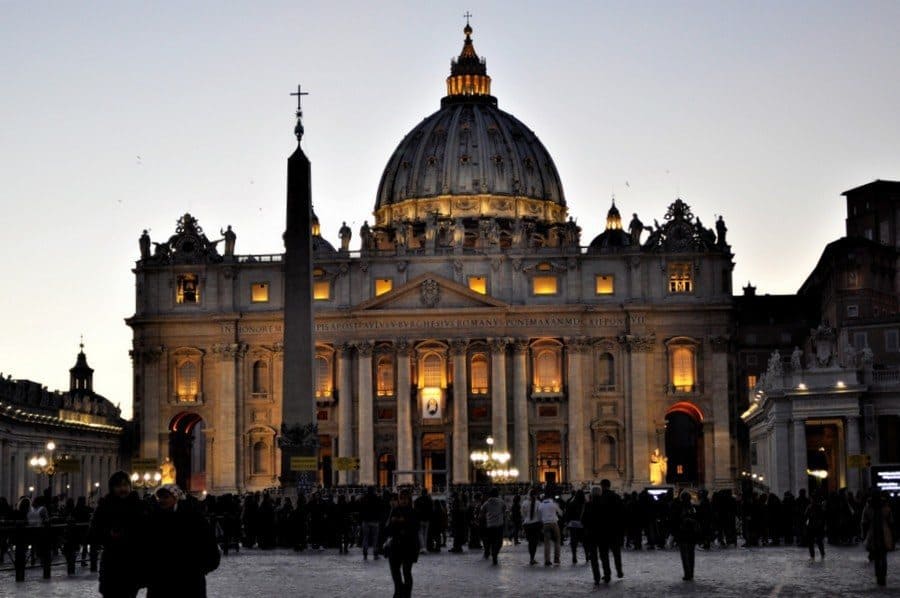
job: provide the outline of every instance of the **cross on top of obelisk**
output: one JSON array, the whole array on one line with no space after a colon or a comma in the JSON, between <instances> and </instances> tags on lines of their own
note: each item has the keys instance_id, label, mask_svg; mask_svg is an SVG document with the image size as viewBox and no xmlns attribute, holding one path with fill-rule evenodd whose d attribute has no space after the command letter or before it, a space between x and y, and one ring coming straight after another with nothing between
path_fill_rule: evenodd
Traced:
<instances>
[{"instance_id":1,"label":"cross on top of obelisk","mask_svg":"<svg viewBox=\"0 0 900 598\"><path fill-rule=\"evenodd\" d=\"M298 84L296 92L293 92L289 95L297 97L297 106L296 115L297 123L295 129L295 134L299 140L302 138L304 131L302 124L302 97L310 94L302 91L301 85Z\"/></svg>"}]
</instances>

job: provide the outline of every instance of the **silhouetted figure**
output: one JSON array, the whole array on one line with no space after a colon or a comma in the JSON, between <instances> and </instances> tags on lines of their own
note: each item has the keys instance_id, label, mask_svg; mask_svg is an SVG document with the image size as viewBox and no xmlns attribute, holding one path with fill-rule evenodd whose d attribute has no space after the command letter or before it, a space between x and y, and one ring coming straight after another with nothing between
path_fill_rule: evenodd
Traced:
<instances>
[{"instance_id":1,"label":"silhouetted figure","mask_svg":"<svg viewBox=\"0 0 900 598\"><path fill-rule=\"evenodd\" d=\"M695 554L695 548L699 530L699 525L695 508L691 503L691 495L686 491L681 494L680 499L674 509L675 538L679 546L680 553L684 576L683 581L692 581L694 576Z\"/></svg>"},{"instance_id":2,"label":"silhouetted figure","mask_svg":"<svg viewBox=\"0 0 900 598\"><path fill-rule=\"evenodd\" d=\"M877 585L886 586L887 562L887 552L894 549L893 527L894 523L891 509L883 494L874 490L863 513L862 520L863 525L867 530L865 537L865 546L874 564Z\"/></svg>"}]
</instances>

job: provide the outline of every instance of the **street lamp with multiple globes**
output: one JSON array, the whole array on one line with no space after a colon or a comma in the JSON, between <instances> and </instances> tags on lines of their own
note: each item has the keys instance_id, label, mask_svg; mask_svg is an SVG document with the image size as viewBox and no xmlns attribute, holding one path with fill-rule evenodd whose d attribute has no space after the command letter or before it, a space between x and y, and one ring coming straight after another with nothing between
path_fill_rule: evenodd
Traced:
<instances>
[{"instance_id":1,"label":"street lamp with multiple globes","mask_svg":"<svg viewBox=\"0 0 900 598\"><path fill-rule=\"evenodd\" d=\"M510 452L504 451L493 451L494 440L491 436L486 439L488 447L488 451L473 451L469 457L476 469L483 470L492 482L501 483L508 483L513 481L519 476L519 471L515 468L506 468L511 458Z\"/></svg>"},{"instance_id":2,"label":"street lamp with multiple globes","mask_svg":"<svg viewBox=\"0 0 900 598\"><path fill-rule=\"evenodd\" d=\"M53 451L57 448L53 441L49 441L45 447L49 455L38 455L34 456L30 459L29 464L33 470L39 475L48 475L48 486L52 494L53 482L53 478L56 469L53 455Z\"/></svg>"},{"instance_id":3,"label":"street lamp with multiple globes","mask_svg":"<svg viewBox=\"0 0 900 598\"><path fill-rule=\"evenodd\" d=\"M136 488L144 488L145 491L154 488L160 484L162 479L162 474L158 471L152 472L146 471L142 473L136 472L132 473L131 478L132 486Z\"/></svg>"}]
</instances>

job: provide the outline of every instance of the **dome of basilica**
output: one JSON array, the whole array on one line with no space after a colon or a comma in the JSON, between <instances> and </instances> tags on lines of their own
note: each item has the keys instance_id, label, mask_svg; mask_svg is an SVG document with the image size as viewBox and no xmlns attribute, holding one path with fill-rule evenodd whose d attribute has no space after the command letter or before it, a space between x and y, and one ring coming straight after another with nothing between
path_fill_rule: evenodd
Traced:
<instances>
[{"instance_id":1,"label":"dome of basilica","mask_svg":"<svg viewBox=\"0 0 900 598\"><path fill-rule=\"evenodd\" d=\"M418 220L433 212L444 217L478 217L529 218L544 222L564 222L566 214L564 193L558 172L549 153L533 131L512 115L499 109L496 98L490 95L490 78L487 74L485 60L476 54L471 39L472 28L466 25L463 51L451 66L451 74L447 79L447 96L442 99L441 108L413 128L402 140L388 162L378 188L375 210L377 224L384 224L404 220Z\"/></svg>"}]
</instances>

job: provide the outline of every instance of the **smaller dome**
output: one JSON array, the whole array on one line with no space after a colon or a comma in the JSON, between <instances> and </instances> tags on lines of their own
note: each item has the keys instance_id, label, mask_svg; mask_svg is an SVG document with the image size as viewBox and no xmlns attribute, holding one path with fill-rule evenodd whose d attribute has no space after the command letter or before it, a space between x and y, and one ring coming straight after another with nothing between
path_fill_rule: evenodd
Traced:
<instances>
[{"instance_id":1,"label":"smaller dome","mask_svg":"<svg viewBox=\"0 0 900 598\"><path fill-rule=\"evenodd\" d=\"M616 207L614 198L612 199L612 205L607 214L606 223L606 230L622 230L622 225L620 213Z\"/></svg>"},{"instance_id":2,"label":"smaller dome","mask_svg":"<svg viewBox=\"0 0 900 598\"><path fill-rule=\"evenodd\" d=\"M605 253L622 249L632 245L632 238L630 234L623 229L620 212L616 207L614 197L611 206L607 213L605 231L596 237L589 246L588 253Z\"/></svg>"}]
</instances>

